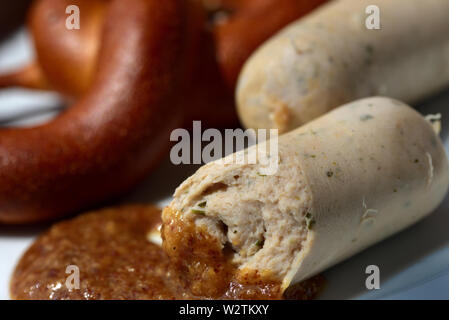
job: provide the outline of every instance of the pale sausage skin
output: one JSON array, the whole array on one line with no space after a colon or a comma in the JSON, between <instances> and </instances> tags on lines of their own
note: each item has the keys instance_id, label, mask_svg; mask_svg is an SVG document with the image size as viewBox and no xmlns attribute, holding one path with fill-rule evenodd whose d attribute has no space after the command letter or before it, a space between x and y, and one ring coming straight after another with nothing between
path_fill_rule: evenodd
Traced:
<instances>
[{"instance_id":1,"label":"pale sausage skin","mask_svg":"<svg viewBox=\"0 0 449 320\"><path fill-rule=\"evenodd\" d=\"M284 289L290 285L310 277L420 220L438 206L447 192L449 181L449 166L444 148L432 125L416 111L401 102L389 98L373 97L345 105L279 138L279 167L274 175L260 175L260 164L242 164L214 161L202 167L176 190L173 201L163 213L164 223L179 219L190 221L220 241L224 250L232 249L231 262L237 266L237 278L256 273L260 276L279 281ZM245 152L254 152L255 146Z\"/></svg>"},{"instance_id":2,"label":"pale sausage skin","mask_svg":"<svg viewBox=\"0 0 449 320\"><path fill-rule=\"evenodd\" d=\"M240 76L237 91L238 112L241 120L247 128L277 128L284 133L309 121L342 104L358 99L376 95L389 96L408 103L413 103L441 89L449 83L449 1L443 0L337 0L319 8L304 18L293 23L266 42L247 62ZM380 10L380 30L367 30L365 23L367 16L365 9L370 5L377 5Z\"/></svg>"}]
</instances>

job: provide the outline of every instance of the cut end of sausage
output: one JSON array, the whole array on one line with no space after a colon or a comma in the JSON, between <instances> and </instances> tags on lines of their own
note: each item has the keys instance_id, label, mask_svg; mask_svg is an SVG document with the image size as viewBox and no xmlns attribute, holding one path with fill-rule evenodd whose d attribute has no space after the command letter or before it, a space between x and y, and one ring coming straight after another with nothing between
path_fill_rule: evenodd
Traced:
<instances>
[{"instance_id":1,"label":"cut end of sausage","mask_svg":"<svg viewBox=\"0 0 449 320\"><path fill-rule=\"evenodd\" d=\"M230 262L235 266L238 278L246 278L251 274L257 274L259 278L282 282L302 248L309 235L311 199L311 194L302 172L297 167L283 168L273 175L264 175L260 174L258 165L244 164L226 164L214 162L201 168L176 190L174 200L163 214L164 223L174 219L187 220L193 222L198 230L205 231L216 241ZM281 160L279 166L283 165Z\"/></svg>"}]
</instances>

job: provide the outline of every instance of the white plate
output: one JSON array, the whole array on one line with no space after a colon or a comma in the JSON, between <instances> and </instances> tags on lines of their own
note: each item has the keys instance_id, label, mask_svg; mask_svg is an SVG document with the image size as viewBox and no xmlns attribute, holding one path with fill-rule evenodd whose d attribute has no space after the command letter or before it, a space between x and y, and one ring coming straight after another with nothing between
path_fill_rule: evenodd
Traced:
<instances>
[{"instance_id":1,"label":"white plate","mask_svg":"<svg viewBox=\"0 0 449 320\"><path fill-rule=\"evenodd\" d=\"M325 272L327 284L321 298L329 299L449 299L449 196L432 215L416 225L386 240ZM48 227L20 227L0 226L0 299L9 299L8 286L11 273L20 256L37 235ZM132 194L126 198L126 202L148 202L164 205L168 202L175 187L195 170L196 166L175 166L166 161L157 172L152 175ZM57 95L45 93L32 93L19 90L0 91L0 121L23 111L39 110L44 106L57 107L60 103ZM0 71L18 65L31 58L31 50L28 44L26 32L21 31L10 40L0 46ZM421 104L418 108L423 114L439 113L443 115L443 124L449 124L449 90ZM381 278L381 289L369 291L365 287L366 265L379 265ZM53 114L51 112L29 119L18 121L17 124L35 123L46 119ZM443 130L442 135L447 150L449 150L449 130Z\"/></svg>"}]
</instances>

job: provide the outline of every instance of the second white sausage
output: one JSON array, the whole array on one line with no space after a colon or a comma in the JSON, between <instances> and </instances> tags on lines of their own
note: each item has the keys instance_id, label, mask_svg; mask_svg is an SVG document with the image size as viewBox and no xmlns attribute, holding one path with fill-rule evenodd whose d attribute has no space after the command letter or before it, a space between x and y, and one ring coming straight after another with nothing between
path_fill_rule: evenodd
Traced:
<instances>
[{"instance_id":1,"label":"second white sausage","mask_svg":"<svg viewBox=\"0 0 449 320\"><path fill-rule=\"evenodd\" d=\"M440 89L449 84L449 0L335 0L302 19L292 24L266 43L249 59L240 76L237 92L238 109L240 118L245 126L251 128L278 128L282 132L291 130L342 104L361 98L376 95L389 96L408 103L413 103ZM380 29L369 30L366 26L367 13L366 8L373 5L380 9Z\"/></svg>"}]
</instances>

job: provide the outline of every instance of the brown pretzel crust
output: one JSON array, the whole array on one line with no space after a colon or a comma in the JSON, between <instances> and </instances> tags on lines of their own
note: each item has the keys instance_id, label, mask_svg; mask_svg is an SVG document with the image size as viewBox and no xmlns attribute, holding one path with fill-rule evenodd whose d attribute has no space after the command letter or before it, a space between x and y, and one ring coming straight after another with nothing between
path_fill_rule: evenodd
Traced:
<instances>
[{"instance_id":1,"label":"brown pretzel crust","mask_svg":"<svg viewBox=\"0 0 449 320\"><path fill-rule=\"evenodd\" d=\"M180 0L113 0L109 7L100 50L98 69L91 87L79 102L48 124L28 129L5 129L0 131L0 222L19 223L55 218L78 210L118 194L134 185L166 153L169 132L181 123L180 102L175 100L181 87L188 44L187 33L189 29L185 12L185 3Z\"/></svg>"}]
</instances>

